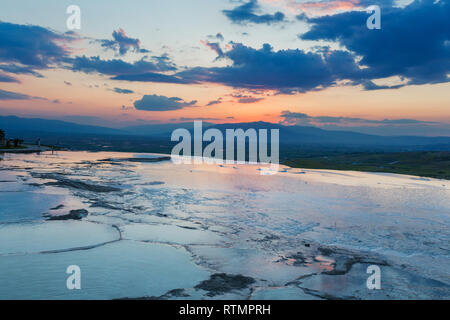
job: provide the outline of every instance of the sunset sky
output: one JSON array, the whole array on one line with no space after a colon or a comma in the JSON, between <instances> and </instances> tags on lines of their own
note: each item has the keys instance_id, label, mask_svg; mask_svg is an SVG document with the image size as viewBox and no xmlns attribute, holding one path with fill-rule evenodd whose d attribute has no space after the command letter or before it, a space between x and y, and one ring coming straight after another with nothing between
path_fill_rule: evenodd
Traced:
<instances>
[{"instance_id":1,"label":"sunset sky","mask_svg":"<svg viewBox=\"0 0 450 320\"><path fill-rule=\"evenodd\" d=\"M172 0L92 1L16 0L2 1L0 13L0 114L65 120L79 123L117 127L158 122L182 122L197 119L218 123L263 121L288 124L313 125L328 129L346 128L377 133L433 135L450 135L450 0L395 1L359 0L194 0L190 1ZM381 5L381 30L369 30L365 22L370 15L364 9L373 4ZM74 4L81 8L81 29L71 31L66 27L67 7Z\"/></svg>"}]
</instances>

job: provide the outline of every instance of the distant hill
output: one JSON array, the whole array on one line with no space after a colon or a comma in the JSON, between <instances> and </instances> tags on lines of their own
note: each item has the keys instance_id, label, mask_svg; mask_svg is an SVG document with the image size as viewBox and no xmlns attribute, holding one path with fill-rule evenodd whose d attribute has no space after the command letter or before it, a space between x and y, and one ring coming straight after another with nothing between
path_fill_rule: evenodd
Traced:
<instances>
[{"instance_id":1,"label":"distant hill","mask_svg":"<svg viewBox=\"0 0 450 320\"><path fill-rule=\"evenodd\" d=\"M424 147L428 148L432 145L434 150L450 150L450 137L387 136L381 136L345 131L331 131L309 126L285 126L278 124L263 122L220 124L215 124L203 122L203 129L214 128L221 130L225 134L226 129L235 129L239 128L246 130L250 128L259 129L280 129L280 144L302 146L308 145L321 146L352 147ZM89 136L102 136L102 143L107 143L107 139L127 141L129 145L138 141L142 143L146 138L169 143L172 131L178 128L185 128L193 132L193 122L162 124L152 124L133 126L117 129L99 126L83 125L65 121L34 118L22 118L14 116L0 116L0 128L6 131L8 137L23 137L31 139L38 136L57 137L84 136L84 141L89 141Z\"/></svg>"},{"instance_id":2,"label":"distant hill","mask_svg":"<svg viewBox=\"0 0 450 320\"><path fill-rule=\"evenodd\" d=\"M65 121L34 118L22 118L15 116L0 116L0 128L6 131L7 136L20 136L25 133L47 133L70 134L68 135L77 134L125 134L122 130L99 126L83 125Z\"/></svg>"},{"instance_id":3,"label":"distant hill","mask_svg":"<svg viewBox=\"0 0 450 320\"><path fill-rule=\"evenodd\" d=\"M210 126L221 130L224 134L226 129L231 129L242 128L244 131L250 128L259 129L280 129L280 144L305 145L335 145L358 146L418 146L441 145L446 146L447 149L450 148L450 137L427 137L405 136L382 136L372 135L347 131L330 131L310 126L285 126L278 124L263 122L254 122L250 123L222 124Z\"/></svg>"},{"instance_id":4,"label":"distant hill","mask_svg":"<svg viewBox=\"0 0 450 320\"><path fill-rule=\"evenodd\" d=\"M193 128L193 122L185 122L183 123L156 124L139 125L137 126L131 126L123 128L123 130L131 134L141 135L145 135L159 137L170 137L172 132L176 129L180 128L184 128L189 130ZM215 124L203 122L203 129L211 126Z\"/></svg>"}]
</instances>

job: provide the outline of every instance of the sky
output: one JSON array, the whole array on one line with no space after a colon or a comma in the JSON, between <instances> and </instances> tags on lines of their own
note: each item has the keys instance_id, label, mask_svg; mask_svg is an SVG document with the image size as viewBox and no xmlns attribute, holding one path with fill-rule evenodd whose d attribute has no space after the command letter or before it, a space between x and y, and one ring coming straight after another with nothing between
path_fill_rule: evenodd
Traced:
<instances>
[{"instance_id":1,"label":"sky","mask_svg":"<svg viewBox=\"0 0 450 320\"><path fill-rule=\"evenodd\" d=\"M90 1L17 0L2 1L0 13L0 114L63 120L86 124L119 127L134 125L202 120L216 123L263 121L288 125L304 125L336 130L351 130L376 134L450 136L450 0L210 0L170 0ZM381 29L369 29L365 23L372 14L365 9L373 4L381 8ZM69 29L66 22L70 16L66 11L71 4L80 7L80 29Z\"/></svg>"}]
</instances>

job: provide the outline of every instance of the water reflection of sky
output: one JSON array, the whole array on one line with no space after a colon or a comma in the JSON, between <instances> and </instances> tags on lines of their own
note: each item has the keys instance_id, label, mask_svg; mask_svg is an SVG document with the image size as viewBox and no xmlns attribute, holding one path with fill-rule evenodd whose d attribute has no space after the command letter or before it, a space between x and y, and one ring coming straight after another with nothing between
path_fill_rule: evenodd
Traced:
<instances>
[{"instance_id":1,"label":"water reflection of sky","mask_svg":"<svg viewBox=\"0 0 450 320\"><path fill-rule=\"evenodd\" d=\"M245 246L247 240L276 235L283 239L278 249L295 249L295 244L302 239L343 247L377 252L414 265L425 273L437 273L444 277L450 275L448 255L450 251L450 183L444 180L426 179L402 175L324 170L295 169L280 167L280 172L274 175L260 175L259 165L175 165L170 161L147 163L117 161L117 163L96 163L97 160L155 156L126 153L102 152L59 152L54 154L46 153L39 155L5 155L1 164L15 170L26 177L26 171L53 172L63 172L79 179L118 186L127 191L123 195L103 194L102 199L111 204L117 203L127 209L140 208L147 214L138 217L126 211L108 213L108 217L125 218L138 222L147 219L161 219L165 216L176 219L187 219L194 224L200 224L213 230L222 230L236 246ZM47 208L63 202L79 201L68 196L69 191L51 187L19 191L13 193L0 192L0 213L1 219L8 219L17 211L17 217L37 217ZM309 266L325 270L333 263L320 255ZM126 228L128 235L136 236L149 233L144 226L130 226ZM178 231L152 228L152 234L169 237ZM1 180L8 180L6 171L0 171ZM93 215L89 219L102 219L91 209ZM11 182L0 183L2 191ZM199 237L198 242L207 241Z\"/></svg>"}]
</instances>

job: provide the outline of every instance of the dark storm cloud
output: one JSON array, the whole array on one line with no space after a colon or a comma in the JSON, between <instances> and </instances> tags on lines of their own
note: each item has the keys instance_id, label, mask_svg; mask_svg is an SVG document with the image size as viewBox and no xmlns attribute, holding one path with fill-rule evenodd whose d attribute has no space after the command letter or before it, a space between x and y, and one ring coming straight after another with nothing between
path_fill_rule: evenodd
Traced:
<instances>
[{"instance_id":1,"label":"dark storm cloud","mask_svg":"<svg viewBox=\"0 0 450 320\"><path fill-rule=\"evenodd\" d=\"M253 48L240 43L230 43L231 47L227 52L216 42L205 41L204 44L216 52L217 57L228 61L230 65L219 67L193 67L177 72L177 67L167 55L147 57L131 63L121 59L104 60L99 57L90 57L82 56L64 59L70 69L81 72L108 75L113 80L186 84L213 83L250 90L272 90L278 93L292 94L298 92L316 91L335 86L346 85L360 85L366 90L397 89L407 85L447 82L450 71L450 24L448 20L450 13L450 0L423 0L414 2L404 7L393 7L391 1L386 2L382 9L382 30L368 30L365 23L370 14L363 11L353 11L312 18L302 16L298 18L307 21L311 26L309 31L299 37L305 40L330 41L341 45L343 49L333 50L328 47L316 47L311 51L296 49L274 50L270 44L265 44L260 48ZM266 15L257 15L258 1L251 1L225 12L227 16L235 22L247 22L270 23ZM396 76L401 80L401 84L376 84L373 80ZM60 55L46 60L59 61L67 52L61 49ZM137 46L131 44L138 42L130 40L129 50L135 50ZM19 61L9 61L23 64L25 57ZM7 54L0 50L0 59ZM55 38L62 36L51 33Z\"/></svg>"},{"instance_id":2,"label":"dark storm cloud","mask_svg":"<svg viewBox=\"0 0 450 320\"><path fill-rule=\"evenodd\" d=\"M261 49L256 49L240 44L233 44L233 48L223 54L231 61L232 65L225 67L201 68L195 68L177 73L178 77L190 82L210 82L219 83L238 88L274 90L287 93L316 90L335 85L337 80L358 78L358 75L361 71L355 63L351 53L344 51L331 51L326 54L309 52L297 49L293 49L274 51L270 44L264 44Z\"/></svg>"},{"instance_id":3,"label":"dark storm cloud","mask_svg":"<svg viewBox=\"0 0 450 320\"><path fill-rule=\"evenodd\" d=\"M365 80L395 76L399 76L408 80L406 84L424 84L445 82L449 81L448 75L450 71L450 24L449 20L450 12L450 0L437 1L431 0L423 0L415 1L403 8L383 7L381 15L381 30L369 30L366 26L366 21L369 15L365 12L355 11L313 18L299 17L312 25L311 29L299 37L304 40L323 40L337 42L358 56L362 58L359 64L368 68L364 73L362 81L366 81L365 87L370 90L396 88L387 86L378 87Z\"/></svg>"},{"instance_id":4,"label":"dark storm cloud","mask_svg":"<svg viewBox=\"0 0 450 320\"><path fill-rule=\"evenodd\" d=\"M86 73L98 73L106 75L113 75L117 76L122 75L132 75L160 71L166 71L166 65L159 63L159 61L155 62L143 59L130 63L120 59L104 60L97 56L91 57L79 56L71 59L72 64L70 68L74 71L78 71Z\"/></svg>"},{"instance_id":5,"label":"dark storm cloud","mask_svg":"<svg viewBox=\"0 0 450 320\"><path fill-rule=\"evenodd\" d=\"M55 64L61 63L71 53L63 44L73 40L72 35L58 34L48 29L39 26L29 25L22 25L4 22L0 22L0 62L5 63L16 63L36 69L45 69L50 67Z\"/></svg>"},{"instance_id":6,"label":"dark storm cloud","mask_svg":"<svg viewBox=\"0 0 450 320\"><path fill-rule=\"evenodd\" d=\"M292 49L275 51L269 44L264 44L261 49L255 49L239 43L233 43L229 51L224 52L214 47L219 57L228 59L232 64L225 67L214 67L208 68L196 67L172 74L168 74L154 63L142 60L132 64L117 59L113 60L102 60L98 57L78 57L74 59L73 70L87 72L96 72L108 75L113 75L112 79L117 80L187 84L206 83L218 83L237 88L271 90L285 93L304 92L321 89L336 85L337 81L345 79L359 80L362 72L355 62L352 54L346 51L332 51L322 48L320 52L307 52L297 49Z\"/></svg>"}]
</instances>

